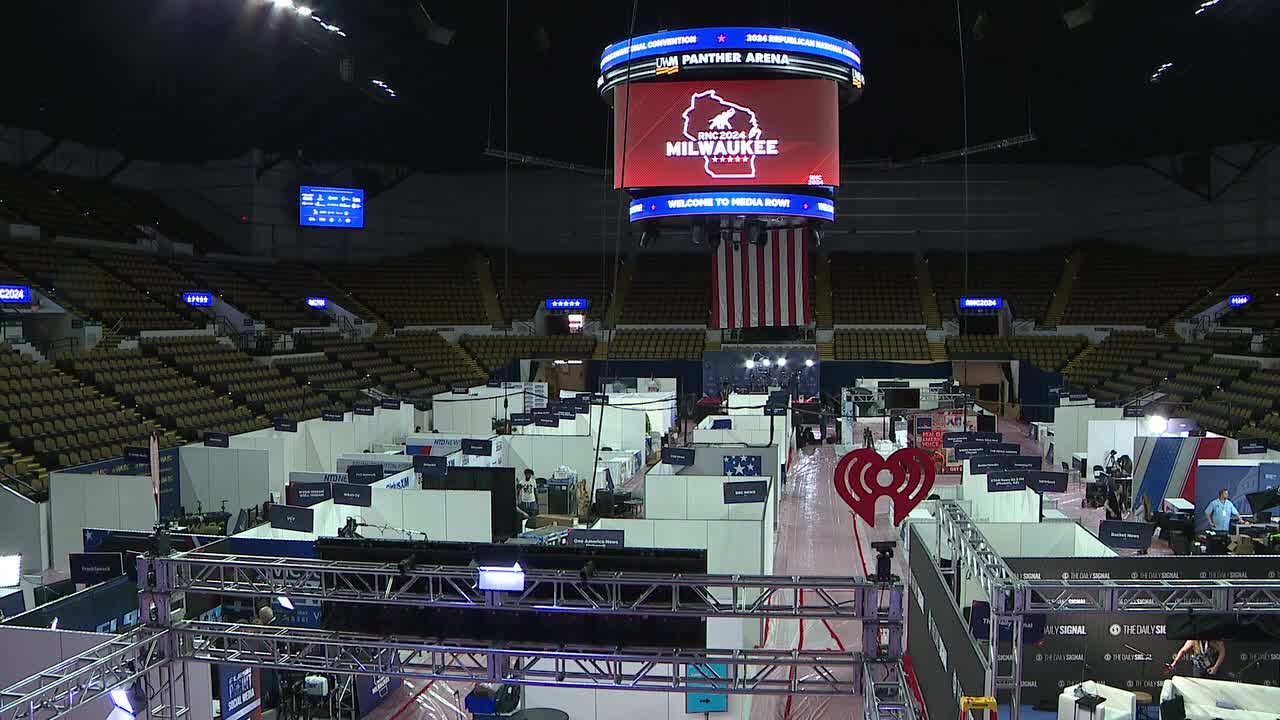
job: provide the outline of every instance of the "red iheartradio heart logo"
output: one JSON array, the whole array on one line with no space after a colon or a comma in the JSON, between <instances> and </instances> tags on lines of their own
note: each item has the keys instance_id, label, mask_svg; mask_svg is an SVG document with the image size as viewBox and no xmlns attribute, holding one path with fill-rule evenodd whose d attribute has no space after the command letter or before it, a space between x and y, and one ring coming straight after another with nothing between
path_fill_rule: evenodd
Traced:
<instances>
[{"instance_id":1,"label":"red iheartradio heart logo","mask_svg":"<svg viewBox=\"0 0 1280 720\"><path fill-rule=\"evenodd\" d=\"M934 483L936 470L930 455L919 448L906 448L898 450L885 460L872 448L862 448L848 453L839 460L835 469L834 482L836 491L855 514L874 527L876 503L880 497L891 497L893 506L893 526L900 525L910 512L927 497ZM891 481L887 487L878 482L878 475L885 470L891 474Z\"/></svg>"}]
</instances>

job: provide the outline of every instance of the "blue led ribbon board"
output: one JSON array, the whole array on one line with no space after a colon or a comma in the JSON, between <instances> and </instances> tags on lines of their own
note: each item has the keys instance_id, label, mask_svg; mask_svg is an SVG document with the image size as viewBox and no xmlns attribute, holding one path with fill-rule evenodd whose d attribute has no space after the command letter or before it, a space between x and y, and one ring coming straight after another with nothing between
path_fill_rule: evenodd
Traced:
<instances>
[{"instance_id":1,"label":"blue led ribbon board","mask_svg":"<svg viewBox=\"0 0 1280 720\"><path fill-rule=\"evenodd\" d=\"M963 297L959 299L960 308L965 309L998 309L1003 307L1003 298L991 297Z\"/></svg>"},{"instance_id":2,"label":"blue led ribbon board","mask_svg":"<svg viewBox=\"0 0 1280 720\"><path fill-rule=\"evenodd\" d=\"M1251 301L1251 295L1247 294L1236 294L1229 297L1228 302L1231 307L1240 307L1249 304Z\"/></svg>"},{"instance_id":3,"label":"blue led ribbon board","mask_svg":"<svg viewBox=\"0 0 1280 720\"><path fill-rule=\"evenodd\" d=\"M311 186L301 186L299 190L299 226L356 229L364 227L364 189Z\"/></svg>"},{"instance_id":4,"label":"blue led ribbon board","mask_svg":"<svg viewBox=\"0 0 1280 720\"><path fill-rule=\"evenodd\" d=\"M213 303L213 294L203 291L184 291L182 295L183 302L188 305L194 307L210 307Z\"/></svg>"},{"instance_id":5,"label":"blue led ribbon board","mask_svg":"<svg viewBox=\"0 0 1280 720\"><path fill-rule=\"evenodd\" d=\"M638 59L680 53L707 51L745 50L750 52L803 54L834 61L852 70L861 71L861 54L851 42L822 34L791 29L729 26L667 31L641 36L607 46L601 55L600 68L602 74L620 64L632 62Z\"/></svg>"},{"instance_id":6,"label":"blue led ribbon board","mask_svg":"<svg viewBox=\"0 0 1280 720\"><path fill-rule=\"evenodd\" d=\"M633 222L659 218L704 215L761 215L799 217L831 221L835 219L834 201L823 195L751 191L730 191L726 192L693 192L651 196L633 200L629 207L629 220Z\"/></svg>"},{"instance_id":7,"label":"blue led ribbon board","mask_svg":"<svg viewBox=\"0 0 1280 720\"><path fill-rule=\"evenodd\" d=\"M584 311L588 309L589 302L587 298L548 298L545 302L546 308L550 310L579 310Z\"/></svg>"},{"instance_id":8,"label":"blue led ribbon board","mask_svg":"<svg viewBox=\"0 0 1280 720\"><path fill-rule=\"evenodd\" d=\"M31 304L31 291L29 286L19 285L9 285L0 285L0 303L23 304Z\"/></svg>"}]
</instances>

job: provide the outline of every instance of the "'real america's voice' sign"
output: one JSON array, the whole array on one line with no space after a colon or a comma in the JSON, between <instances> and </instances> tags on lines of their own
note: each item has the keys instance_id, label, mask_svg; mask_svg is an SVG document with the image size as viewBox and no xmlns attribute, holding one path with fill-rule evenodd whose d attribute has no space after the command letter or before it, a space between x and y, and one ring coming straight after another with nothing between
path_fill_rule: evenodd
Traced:
<instances>
[{"instance_id":1,"label":"'real america's voice' sign","mask_svg":"<svg viewBox=\"0 0 1280 720\"><path fill-rule=\"evenodd\" d=\"M617 88L615 100L615 186L628 188L751 185L792 186L839 186L838 102L835 82L815 79L790 80L641 83Z\"/></svg>"}]
</instances>

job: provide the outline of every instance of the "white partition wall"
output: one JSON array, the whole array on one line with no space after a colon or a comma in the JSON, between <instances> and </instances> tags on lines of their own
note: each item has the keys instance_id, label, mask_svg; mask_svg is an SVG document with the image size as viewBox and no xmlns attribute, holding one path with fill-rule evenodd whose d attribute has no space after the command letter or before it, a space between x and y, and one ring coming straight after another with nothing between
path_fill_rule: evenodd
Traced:
<instances>
[{"instance_id":1,"label":"white partition wall","mask_svg":"<svg viewBox=\"0 0 1280 720\"><path fill-rule=\"evenodd\" d=\"M150 476L91 475L62 472L55 472L50 475L50 526L52 541L51 566L60 569L68 569L68 553L83 551L82 529L86 527L110 528L125 530L152 531L157 520L157 514Z\"/></svg>"},{"instance_id":2,"label":"white partition wall","mask_svg":"<svg viewBox=\"0 0 1280 720\"><path fill-rule=\"evenodd\" d=\"M51 565L48 545L49 531L49 502L37 503L4 486L0 486L0 555L22 554L24 573L40 573Z\"/></svg>"},{"instance_id":3,"label":"white partition wall","mask_svg":"<svg viewBox=\"0 0 1280 720\"><path fill-rule=\"evenodd\" d=\"M311 533L271 528L262 524L235 537L299 540L313 540L317 537L334 537L349 517L364 525L358 528L361 535L368 538L406 539L459 542L492 542L491 495L490 491L397 489L373 487L371 493L371 507L339 505L329 500L312 505L314 525Z\"/></svg>"},{"instance_id":4,"label":"white partition wall","mask_svg":"<svg viewBox=\"0 0 1280 720\"><path fill-rule=\"evenodd\" d=\"M987 491L987 476L983 474L975 474L970 471L970 460L965 460L962 465L962 497L968 504L967 512L974 521L981 522L1004 521L1018 523L1038 523L1040 518L1040 497L1035 491L1027 489L993 493Z\"/></svg>"},{"instance_id":5,"label":"white partition wall","mask_svg":"<svg viewBox=\"0 0 1280 720\"><path fill-rule=\"evenodd\" d=\"M1142 419L1122 419L1109 420L1088 420L1087 425L1087 440L1088 469L1100 465L1105 466L1106 454L1115 449L1117 458L1126 454L1134 460L1135 450L1134 438L1140 433L1146 430Z\"/></svg>"},{"instance_id":6,"label":"white partition wall","mask_svg":"<svg viewBox=\"0 0 1280 720\"><path fill-rule=\"evenodd\" d=\"M179 449L179 463L182 502L188 512L221 510L224 506L233 515L241 509L260 504L270 498L272 491L268 450L252 448L216 448L199 445L188 445Z\"/></svg>"},{"instance_id":7,"label":"white partition wall","mask_svg":"<svg viewBox=\"0 0 1280 720\"><path fill-rule=\"evenodd\" d=\"M522 389L506 388L492 388L481 386L470 388L466 394L449 392L436 394L432 399L432 420L434 428L443 432L487 435L492 433L494 418L507 419L511 414L525 412L525 393Z\"/></svg>"},{"instance_id":8,"label":"white partition wall","mask_svg":"<svg viewBox=\"0 0 1280 720\"><path fill-rule=\"evenodd\" d=\"M1088 452L1089 430L1088 422L1092 420L1117 420L1122 418L1122 410L1118 408L1096 408L1090 403L1061 405L1055 409L1054 429L1055 463L1069 462L1073 453Z\"/></svg>"}]
</instances>

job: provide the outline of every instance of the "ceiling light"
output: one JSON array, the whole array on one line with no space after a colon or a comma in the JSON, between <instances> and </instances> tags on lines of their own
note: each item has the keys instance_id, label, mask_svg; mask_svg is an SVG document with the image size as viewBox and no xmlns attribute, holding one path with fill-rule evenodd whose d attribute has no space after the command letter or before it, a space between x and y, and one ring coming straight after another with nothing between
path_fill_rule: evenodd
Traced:
<instances>
[{"instance_id":1,"label":"ceiling light","mask_svg":"<svg viewBox=\"0 0 1280 720\"><path fill-rule=\"evenodd\" d=\"M293 4L292 0L272 0L272 2L276 7L281 8L293 9Z\"/></svg>"},{"instance_id":2,"label":"ceiling light","mask_svg":"<svg viewBox=\"0 0 1280 720\"><path fill-rule=\"evenodd\" d=\"M298 14L303 17L310 17L313 11L310 7L304 6L297 6L295 9Z\"/></svg>"},{"instance_id":3,"label":"ceiling light","mask_svg":"<svg viewBox=\"0 0 1280 720\"><path fill-rule=\"evenodd\" d=\"M812 358L804 360L804 363L805 367L813 367L815 364Z\"/></svg>"},{"instance_id":4,"label":"ceiling light","mask_svg":"<svg viewBox=\"0 0 1280 720\"><path fill-rule=\"evenodd\" d=\"M1168 427L1168 419L1159 415L1152 415L1147 420L1147 424L1150 431L1157 434L1164 433Z\"/></svg>"}]
</instances>

